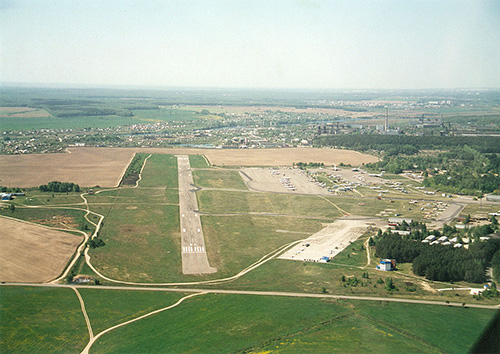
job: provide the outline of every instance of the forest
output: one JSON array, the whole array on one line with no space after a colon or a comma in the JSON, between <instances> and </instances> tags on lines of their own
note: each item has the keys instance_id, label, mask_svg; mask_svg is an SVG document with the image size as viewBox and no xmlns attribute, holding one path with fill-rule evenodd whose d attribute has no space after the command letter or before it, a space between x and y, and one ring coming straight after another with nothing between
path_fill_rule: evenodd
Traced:
<instances>
[{"instance_id":1,"label":"forest","mask_svg":"<svg viewBox=\"0 0 500 354\"><path fill-rule=\"evenodd\" d=\"M498 224L485 225L478 227L469 228L465 233L473 240L468 249L449 246L424 244L420 241L431 234L437 237L444 235L457 235L457 228L445 225L441 234L438 230L430 231L422 224L412 226L407 224L407 228L404 224L400 229L406 229L411 231L409 235L403 236L392 234L390 229L383 233L379 231L379 236L370 241L370 245L375 245L377 255L382 258L396 259L398 263L412 263L413 272L430 280L457 282L462 280L474 283L480 283L486 281L486 268L494 266L495 276L499 275L499 266L492 262L494 255L496 260L500 255L500 239L493 239L482 241L478 238L498 230Z\"/></svg>"},{"instance_id":2,"label":"forest","mask_svg":"<svg viewBox=\"0 0 500 354\"><path fill-rule=\"evenodd\" d=\"M363 151L373 150L380 151L388 151L395 149L409 150L412 154L421 150L446 150L454 148L468 146L482 153L500 153L500 137L490 136L423 136L401 135L358 134L338 134L340 135L322 136L316 137L313 142L315 146L321 147L326 146L336 146ZM401 153L409 153L407 152L401 151Z\"/></svg>"},{"instance_id":3,"label":"forest","mask_svg":"<svg viewBox=\"0 0 500 354\"><path fill-rule=\"evenodd\" d=\"M401 173L406 170L418 171L423 173L425 177L423 184L424 186L439 189L445 192L466 194L479 196L482 193L495 193L500 194L500 154L494 153L482 153L475 149L468 146L453 148L448 151L411 155L403 153L399 154L385 155L380 162L365 165L368 168L379 170L383 170L390 173Z\"/></svg>"}]
</instances>

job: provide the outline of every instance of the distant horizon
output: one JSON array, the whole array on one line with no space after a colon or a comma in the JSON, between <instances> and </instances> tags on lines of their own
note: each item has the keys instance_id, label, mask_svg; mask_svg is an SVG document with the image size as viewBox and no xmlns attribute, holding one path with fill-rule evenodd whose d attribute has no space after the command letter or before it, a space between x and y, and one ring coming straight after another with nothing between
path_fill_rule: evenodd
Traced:
<instances>
[{"instance_id":1,"label":"distant horizon","mask_svg":"<svg viewBox=\"0 0 500 354\"><path fill-rule=\"evenodd\" d=\"M177 90L206 90L221 91L225 90L232 91L269 91L322 92L334 92L338 91L349 92L366 92L389 91L472 91L476 90L481 91L495 91L500 90L500 86L496 87L440 87L418 88L311 88L291 87L287 88L283 87L243 87L189 86L172 86L150 85L131 85L109 84L99 84L56 83L49 82L45 83L29 82L0 82L0 90L7 88L60 89L98 89L121 90L156 90L160 91Z\"/></svg>"}]
</instances>

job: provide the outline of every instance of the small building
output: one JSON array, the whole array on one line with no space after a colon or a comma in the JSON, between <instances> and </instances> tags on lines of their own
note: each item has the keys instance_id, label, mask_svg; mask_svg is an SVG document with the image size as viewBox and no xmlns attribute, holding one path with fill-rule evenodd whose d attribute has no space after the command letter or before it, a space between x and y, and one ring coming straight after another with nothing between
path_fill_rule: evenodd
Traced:
<instances>
[{"instance_id":1,"label":"small building","mask_svg":"<svg viewBox=\"0 0 500 354\"><path fill-rule=\"evenodd\" d=\"M470 288L470 295L478 295L484 291L485 290L487 289L484 288Z\"/></svg>"},{"instance_id":2,"label":"small building","mask_svg":"<svg viewBox=\"0 0 500 354\"><path fill-rule=\"evenodd\" d=\"M324 256L320 258L319 262L322 263L326 263L330 261L330 257L326 256Z\"/></svg>"},{"instance_id":3,"label":"small building","mask_svg":"<svg viewBox=\"0 0 500 354\"><path fill-rule=\"evenodd\" d=\"M380 262L380 264L376 266L376 269L384 271L391 271L396 269L396 261L393 259L382 259Z\"/></svg>"},{"instance_id":4,"label":"small building","mask_svg":"<svg viewBox=\"0 0 500 354\"><path fill-rule=\"evenodd\" d=\"M500 195L488 194L487 193L486 198L487 201L500 202Z\"/></svg>"},{"instance_id":5,"label":"small building","mask_svg":"<svg viewBox=\"0 0 500 354\"><path fill-rule=\"evenodd\" d=\"M72 280L73 283L88 283L92 281L93 279L93 278L87 275L76 275Z\"/></svg>"},{"instance_id":6,"label":"small building","mask_svg":"<svg viewBox=\"0 0 500 354\"><path fill-rule=\"evenodd\" d=\"M391 230L391 233L394 233L400 235L409 235L410 233L410 231L404 230Z\"/></svg>"},{"instance_id":7,"label":"small building","mask_svg":"<svg viewBox=\"0 0 500 354\"><path fill-rule=\"evenodd\" d=\"M401 224L404 220L408 225L412 223L413 220L409 218L392 217L394 218L388 218L388 223L397 224Z\"/></svg>"},{"instance_id":8,"label":"small building","mask_svg":"<svg viewBox=\"0 0 500 354\"><path fill-rule=\"evenodd\" d=\"M443 236L439 238L438 237L437 241L442 242L446 242L448 239L448 237L444 236Z\"/></svg>"},{"instance_id":9,"label":"small building","mask_svg":"<svg viewBox=\"0 0 500 354\"><path fill-rule=\"evenodd\" d=\"M425 240L429 240L427 241L431 242L435 240L436 240L436 236L432 235L430 235L426 237Z\"/></svg>"},{"instance_id":10,"label":"small building","mask_svg":"<svg viewBox=\"0 0 500 354\"><path fill-rule=\"evenodd\" d=\"M12 199L12 194L10 193L2 193L1 196L1 200L4 201L8 201Z\"/></svg>"}]
</instances>

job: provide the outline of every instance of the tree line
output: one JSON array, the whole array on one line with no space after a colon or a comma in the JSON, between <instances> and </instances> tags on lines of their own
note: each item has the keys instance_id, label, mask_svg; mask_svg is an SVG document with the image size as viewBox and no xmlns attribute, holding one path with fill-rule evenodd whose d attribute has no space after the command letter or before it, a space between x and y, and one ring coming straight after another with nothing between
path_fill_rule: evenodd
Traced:
<instances>
[{"instance_id":1,"label":"tree line","mask_svg":"<svg viewBox=\"0 0 500 354\"><path fill-rule=\"evenodd\" d=\"M52 181L45 185L41 185L38 187L41 192L80 192L80 186L77 184L70 182L66 182Z\"/></svg>"}]
</instances>

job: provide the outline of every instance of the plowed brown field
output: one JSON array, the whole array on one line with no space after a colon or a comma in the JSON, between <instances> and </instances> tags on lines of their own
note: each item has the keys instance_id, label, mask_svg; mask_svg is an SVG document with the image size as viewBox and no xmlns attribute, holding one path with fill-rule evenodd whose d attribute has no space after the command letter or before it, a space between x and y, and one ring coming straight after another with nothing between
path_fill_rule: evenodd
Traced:
<instances>
[{"instance_id":1,"label":"plowed brown field","mask_svg":"<svg viewBox=\"0 0 500 354\"><path fill-rule=\"evenodd\" d=\"M153 148L70 148L69 153L51 154L11 155L0 155L0 185L15 187L33 187L53 181L64 181L77 183L81 186L95 186L108 187L117 186L133 155L136 152L172 154L203 154L214 164L218 166L291 166L293 162L322 162L328 165L344 163L356 166L366 163L379 161L377 157L348 150L307 148L265 149L175 149Z\"/></svg>"},{"instance_id":2,"label":"plowed brown field","mask_svg":"<svg viewBox=\"0 0 500 354\"><path fill-rule=\"evenodd\" d=\"M0 216L0 245L0 281L23 282L44 282L52 280L61 274L77 248L77 247L83 240L83 236L78 236L45 227L14 220Z\"/></svg>"}]
</instances>

